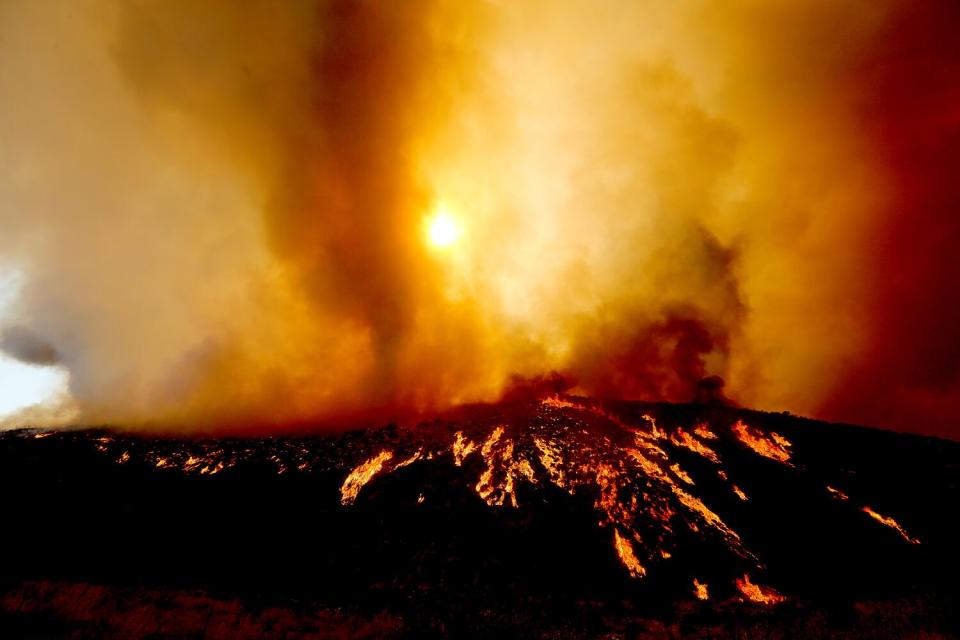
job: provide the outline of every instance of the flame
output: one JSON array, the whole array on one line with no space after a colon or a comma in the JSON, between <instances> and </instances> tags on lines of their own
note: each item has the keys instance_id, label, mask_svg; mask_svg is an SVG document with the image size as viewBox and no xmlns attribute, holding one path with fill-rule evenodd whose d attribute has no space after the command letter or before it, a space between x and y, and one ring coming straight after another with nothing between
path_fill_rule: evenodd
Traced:
<instances>
[{"instance_id":1,"label":"flame","mask_svg":"<svg viewBox=\"0 0 960 640\"><path fill-rule=\"evenodd\" d=\"M630 541L622 536L616 528L614 530L614 546L621 561L628 571L631 577L636 578L640 578L646 576L646 570L641 564L636 556L632 545Z\"/></svg>"},{"instance_id":2,"label":"flame","mask_svg":"<svg viewBox=\"0 0 960 640\"><path fill-rule=\"evenodd\" d=\"M515 509L518 505L516 495L517 482L522 478L531 483L537 482L532 466L524 457L514 457L514 442L508 438L501 442L504 432L504 426L497 426L481 447L481 454L486 463L485 469L475 487L476 492L489 506L503 506L507 498Z\"/></svg>"},{"instance_id":3,"label":"flame","mask_svg":"<svg viewBox=\"0 0 960 640\"><path fill-rule=\"evenodd\" d=\"M650 426L650 435L655 439L662 439L666 437L664 432L660 431L657 426L656 421L653 417L648 414L645 414L641 416Z\"/></svg>"},{"instance_id":4,"label":"flame","mask_svg":"<svg viewBox=\"0 0 960 640\"><path fill-rule=\"evenodd\" d=\"M699 423L693 428L694 435L702 439L713 440L717 439L718 436L710 430L706 423Z\"/></svg>"},{"instance_id":5,"label":"flame","mask_svg":"<svg viewBox=\"0 0 960 640\"><path fill-rule=\"evenodd\" d=\"M421 458L422 454L422 449L418 449L417 451L406 459L396 464L394 468L397 469L402 468L408 466L412 464Z\"/></svg>"},{"instance_id":6,"label":"flame","mask_svg":"<svg viewBox=\"0 0 960 640\"><path fill-rule=\"evenodd\" d=\"M718 535L728 549L742 558L757 559L744 547L739 535L710 507L684 487L695 487L694 480L681 464L670 459L670 447L691 449L719 465L719 456L682 428L663 430L652 416L643 416L635 424L612 413L599 403L583 404L555 397L539 402L535 419L518 424L503 421L488 430L478 429L471 439L462 429L440 437L441 441L432 448L382 450L352 471L342 487L342 504L351 504L363 485L378 473L391 471L431 458L434 452L450 452L455 465L462 465L464 458L476 451L484 463L472 487L476 494L488 507L518 507L518 491L523 484L549 483L573 495L584 489L592 495L599 526L612 528L615 552L631 577L646 575L648 562L655 563L671 557L670 546L680 526L696 533ZM579 414L585 411L603 420L588 429ZM558 420L557 412L570 412L568 419ZM390 466L389 461L395 458L403 461ZM732 491L745 498L735 485Z\"/></svg>"},{"instance_id":7,"label":"flame","mask_svg":"<svg viewBox=\"0 0 960 640\"><path fill-rule=\"evenodd\" d=\"M694 594L696 598L700 600L705 601L709 599L708 584L699 582L695 577L693 580Z\"/></svg>"},{"instance_id":8,"label":"flame","mask_svg":"<svg viewBox=\"0 0 960 640\"><path fill-rule=\"evenodd\" d=\"M376 455L357 466L348 474L341 488L341 504L346 505L354 503L360 491L376 474L380 472L386 462L390 460L393 456L393 452L388 450L382 450Z\"/></svg>"},{"instance_id":9,"label":"flame","mask_svg":"<svg viewBox=\"0 0 960 640\"><path fill-rule=\"evenodd\" d=\"M741 500L745 501L749 500L748 499L745 493L735 485L732 486L733 491Z\"/></svg>"},{"instance_id":10,"label":"flame","mask_svg":"<svg viewBox=\"0 0 960 640\"><path fill-rule=\"evenodd\" d=\"M681 428L678 428L671 434L670 439L673 444L686 448L700 455L714 463L719 464L720 460L716 453Z\"/></svg>"},{"instance_id":11,"label":"flame","mask_svg":"<svg viewBox=\"0 0 960 640\"><path fill-rule=\"evenodd\" d=\"M452 446L452 450L456 467L457 466L461 466L466 457L476 450L476 445L465 438L463 432L459 431L455 434L455 440Z\"/></svg>"},{"instance_id":12,"label":"flame","mask_svg":"<svg viewBox=\"0 0 960 640\"><path fill-rule=\"evenodd\" d=\"M902 538L912 544L920 544L920 540L911 536L891 517L885 516L878 513L868 506L862 507L862 511L878 522L897 531Z\"/></svg>"},{"instance_id":13,"label":"flame","mask_svg":"<svg viewBox=\"0 0 960 640\"><path fill-rule=\"evenodd\" d=\"M684 482L689 485L694 485L694 482L690 476L681 468L679 464L676 463L670 466L670 468L673 473Z\"/></svg>"},{"instance_id":14,"label":"flame","mask_svg":"<svg viewBox=\"0 0 960 640\"><path fill-rule=\"evenodd\" d=\"M585 408L584 406L565 399L558 395L554 395L542 400L541 403L544 406L556 408L576 408L581 409Z\"/></svg>"},{"instance_id":15,"label":"flame","mask_svg":"<svg viewBox=\"0 0 960 640\"><path fill-rule=\"evenodd\" d=\"M719 516L711 510L699 499L683 490L657 465L645 457L638 451L631 449L627 453L638 462L647 475L666 484L683 505L700 516L707 524L718 531L732 543L739 543L739 535L727 526Z\"/></svg>"},{"instance_id":16,"label":"flame","mask_svg":"<svg viewBox=\"0 0 960 640\"><path fill-rule=\"evenodd\" d=\"M842 501L848 501L849 497L845 493L840 490L830 486L827 486L826 489L836 498Z\"/></svg>"},{"instance_id":17,"label":"flame","mask_svg":"<svg viewBox=\"0 0 960 640\"><path fill-rule=\"evenodd\" d=\"M756 453L760 455L785 464L789 464L791 443L778 434L772 433L768 435L750 427L738 420L732 427L733 432L739 440Z\"/></svg>"},{"instance_id":18,"label":"flame","mask_svg":"<svg viewBox=\"0 0 960 640\"><path fill-rule=\"evenodd\" d=\"M223 470L226 467L222 461L217 461L215 465L205 465L200 471L201 475L213 475Z\"/></svg>"},{"instance_id":19,"label":"flame","mask_svg":"<svg viewBox=\"0 0 960 640\"><path fill-rule=\"evenodd\" d=\"M744 574L742 579L738 578L735 582L737 587L746 599L757 604L772 605L778 604L784 602L786 598L771 588L752 583L748 574Z\"/></svg>"},{"instance_id":20,"label":"flame","mask_svg":"<svg viewBox=\"0 0 960 640\"><path fill-rule=\"evenodd\" d=\"M563 467L563 460L557 449L540 438L535 438L534 443L540 453L539 460L541 464L546 470L554 484L562 488L567 488L564 477Z\"/></svg>"},{"instance_id":21,"label":"flame","mask_svg":"<svg viewBox=\"0 0 960 640\"><path fill-rule=\"evenodd\" d=\"M486 466L478 482L475 487L476 491L484 501L491 505L496 504L496 498L492 497L494 492L497 488L493 481L494 466L495 462L492 454L494 445L498 442L504 431L502 426L497 426L484 443L481 450L481 454L486 464Z\"/></svg>"}]
</instances>

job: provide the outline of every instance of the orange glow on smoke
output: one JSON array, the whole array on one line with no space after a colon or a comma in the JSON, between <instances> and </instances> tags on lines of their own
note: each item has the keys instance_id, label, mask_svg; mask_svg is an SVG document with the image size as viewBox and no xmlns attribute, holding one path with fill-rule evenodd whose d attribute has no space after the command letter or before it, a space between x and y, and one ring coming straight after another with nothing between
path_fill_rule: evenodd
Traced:
<instances>
[{"instance_id":1,"label":"orange glow on smoke","mask_svg":"<svg viewBox=\"0 0 960 640\"><path fill-rule=\"evenodd\" d=\"M193 431L287 430L413 419L463 403L500 399L518 383L556 372L582 395L681 402L734 402L742 406L881 422L931 421L954 434L960 410L960 307L948 294L958 277L956 154L960 10L947 0L812 3L793 0L705 2L355 2L351 0L222 3L89 1L82 13L64 15L32 0L5 0L0 30L0 95L18 97L0 105L0 163L15 180L0 181L0 199L13 213L0 213L0 263L24 266L23 293L0 314L0 350L11 357L70 370L70 406L83 422ZM780 462L789 462L789 445L742 431L745 444ZM676 440L706 456L709 435L694 428Z\"/></svg>"}]
</instances>

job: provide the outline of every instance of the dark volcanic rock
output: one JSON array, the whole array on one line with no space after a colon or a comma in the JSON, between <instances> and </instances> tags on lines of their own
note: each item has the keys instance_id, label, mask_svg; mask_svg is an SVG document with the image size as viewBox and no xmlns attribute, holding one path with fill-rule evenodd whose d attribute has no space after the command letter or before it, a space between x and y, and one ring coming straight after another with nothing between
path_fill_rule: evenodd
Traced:
<instances>
[{"instance_id":1,"label":"dark volcanic rock","mask_svg":"<svg viewBox=\"0 0 960 640\"><path fill-rule=\"evenodd\" d=\"M39 637L394 637L505 635L511 637L768 637L823 636L900 637L921 632L945 638L957 625L958 526L952 514L960 496L960 445L952 442L711 406L556 399L465 408L411 429L392 427L325 437L196 440L143 438L103 431L9 432L0 437L5 522L0 635ZM695 579L709 599L695 599Z\"/></svg>"}]
</instances>

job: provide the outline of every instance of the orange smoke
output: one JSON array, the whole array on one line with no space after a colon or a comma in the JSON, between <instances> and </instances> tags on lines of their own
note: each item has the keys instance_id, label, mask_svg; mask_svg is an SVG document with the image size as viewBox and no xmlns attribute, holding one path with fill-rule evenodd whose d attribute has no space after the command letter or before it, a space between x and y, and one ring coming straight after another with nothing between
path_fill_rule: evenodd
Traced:
<instances>
[{"instance_id":1,"label":"orange smoke","mask_svg":"<svg viewBox=\"0 0 960 640\"><path fill-rule=\"evenodd\" d=\"M26 275L22 295L0 318L0 347L8 354L40 354L68 369L77 420L188 429L277 429L410 417L454 404L563 383L589 394L677 401L731 401L760 408L882 421L860 407L859 363L901 361L877 341L902 335L900 316L887 328L875 316L888 305L874 251L893 206L905 197L895 174L920 191L947 184L921 181L916 149L889 131L890 115L870 97L902 86L877 51L928 27L903 13L900 1L857 3L802 2L662 3L431 0L412 4L337 0L255 0L238 5L207 0L77 0L83 8L64 14L53 0L8 0L0 6L0 93L16 97L0 106L3 172L0 182L0 262L18 265ZM908 367L882 383L944 383L953 370L948 349L936 373ZM948 112L935 109L925 135L956 124ZM936 409L948 395L930 393L909 402ZM927 112L906 100L891 107L898 113ZM907 157L895 172L884 149Z\"/></svg>"}]
</instances>

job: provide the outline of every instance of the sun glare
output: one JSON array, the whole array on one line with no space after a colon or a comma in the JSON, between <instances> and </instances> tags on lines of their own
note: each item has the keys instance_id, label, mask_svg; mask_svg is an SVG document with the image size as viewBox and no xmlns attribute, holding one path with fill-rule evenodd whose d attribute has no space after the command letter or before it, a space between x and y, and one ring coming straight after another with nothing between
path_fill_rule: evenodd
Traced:
<instances>
[{"instance_id":1,"label":"sun glare","mask_svg":"<svg viewBox=\"0 0 960 640\"><path fill-rule=\"evenodd\" d=\"M427 237L430 245L439 249L447 248L456 243L462 234L462 230L457 220L443 205L437 207L432 215L427 222Z\"/></svg>"}]
</instances>

